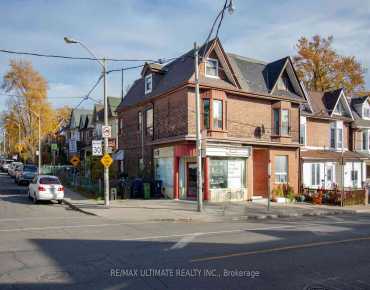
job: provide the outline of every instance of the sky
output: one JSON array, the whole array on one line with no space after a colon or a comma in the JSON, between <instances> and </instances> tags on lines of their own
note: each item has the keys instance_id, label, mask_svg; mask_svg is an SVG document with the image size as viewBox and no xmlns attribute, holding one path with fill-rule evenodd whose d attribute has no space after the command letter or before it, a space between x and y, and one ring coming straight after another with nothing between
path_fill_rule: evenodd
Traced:
<instances>
[{"instance_id":1,"label":"sky","mask_svg":"<svg viewBox=\"0 0 370 290\"><path fill-rule=\"evenodd\" d=\"M203 43L218 12L223 5L224 0L80 0L67 1L37 0L0 0L0 33L1 37L0 49L84 57L89 57L88 53L79 45L66 45L63 40L63 36L70 36L83 42L100 57L127 59L155 59L176 57L191 49L194 42ZM226 51L253 58L269 61L296 54L295 44L301 36L311 37L316 34L326 36L334 35L334 47L339 54L356 56L366 70L370 65L370 55L368 51L370 44L370 0L314 0L308 1L284 0L235 0L236 11L231 15L226 14L219 36ZM48 82L48 96L54 107L75 106L90 89L99 77L101 70L97 62L85 60L67 60L10 55L0 52L0 75L1 79L8 69L10 59L23 59L32 61L34 68L42 74ZM120 97L121 93L121 73L110 73L108 80L108 95ZM125 90L140 75L140 68L124 72L124 86ZM142 62L108 62L108 69L118 69L142 64ZM101 101L103 89L101 83L90 96ZM6 110L6 96L0 95L0 111ZM80 106L90 110L95 102L88 100ZM370 88L370 70L366 74L366 87Z\"/></svg>"}]
</instances>

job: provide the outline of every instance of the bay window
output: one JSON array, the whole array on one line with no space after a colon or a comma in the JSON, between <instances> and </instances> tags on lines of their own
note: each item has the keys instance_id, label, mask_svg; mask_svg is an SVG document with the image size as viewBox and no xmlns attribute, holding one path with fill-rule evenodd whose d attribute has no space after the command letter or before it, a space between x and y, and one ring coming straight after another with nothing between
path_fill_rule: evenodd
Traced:
<instances>
[{"instance_id":1,"label":"bay window","mask_svg":"<svg viewBox=\"0 0 370 290\"><path fill-rule=\"evenodd\" d=\"M210 99L204 99L203 102L203 124L205 129L209 129L210 127Z\"/></svg>"},{"instance_id":2,"label":"bay window","mask_svg":"<svg viewBox=\"0 0 370 290\"><path fill-rule=\"evenodd\" d=\"M223 127L223 101L221 100L213 100L213 109L212 107L213 113L213 129L222 129Z\"/></svg>"},{"instance_id":3,"label":"bay window","mask_svg":"<svg viewBox=\"0 0 370 290\"><path fill-rule=\"evenodd\" d=\"M288 156L284 155L285 156L276 156L275 159L275 182L278 183L287 183L288 181Z\"/></svg>"},{"instance_id":4,"label":"bay window","mask_svg":"<svg viewBox=\"0 0 370 290\"><path fill-rule=\"evenodd\" d=\"M153 108L152 108L145 110L146 116L145 114L146 124L146 135L151 136L153 135Z\"/></svg>"},{"instance_id":5,"label":"bay window","mask_svg":"<svg viewBox=\"0 0 370 290\"><path fill-rule=\"evenodd\" d=\"M306 117L301 116L300 119L300 144L302 145L306 145Z\"/></svg>"},{"instance_id":6,"label":"bay window","mask_svg":"<svg viewBox=\"0 0 370 290\"><path fill-rule=\"evenodd\" d=\"M340 121L338 121L331 124L330 133L330 144L331 148L336 149L340 149L344 146L343 141L343 123Z\"/></svg>"},{"instance_id":7,"label":"bay window","mask_svg":"<svg viewBox=\"0 0 370 290\"><path fill-rule=\"evenodd\" d=\"M288 109L273 109L273 134L277 135L281 135L288 136L290 133L289 111Z\"/></svg>"},{"instance_id":8,"label":"bay window","mask_svg":"<svg viewBox=\"0 0 370 290\"><path fill-rule=\"evenodd\" d=\"M367 151L370 150L370 137L369 130L363 130L362 135L362 149Z\"/></svg>"}]
</instances>

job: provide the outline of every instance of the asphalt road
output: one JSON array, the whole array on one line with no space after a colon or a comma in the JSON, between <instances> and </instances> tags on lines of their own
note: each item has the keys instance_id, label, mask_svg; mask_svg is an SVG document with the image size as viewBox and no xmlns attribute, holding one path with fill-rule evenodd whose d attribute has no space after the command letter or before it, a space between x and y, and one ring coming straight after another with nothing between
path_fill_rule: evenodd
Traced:
<instances>
[{"instance_id":1,"label":"asphalt road","mask_svg":"<svg viewBox=\"0 0 370 290\"><path fill-rule=\"evenodd\" d=\"M121 221L105 219L87 215L71 210L66 206L48 202L34 205L27 199L25 187L17 186L8 176L0 175L0 289L135 289L280 289L333 289L337 290L370 289L370 215L351 215L230 223L195 223L125 222L123 212Z\"/></svg>"}]
</instances>

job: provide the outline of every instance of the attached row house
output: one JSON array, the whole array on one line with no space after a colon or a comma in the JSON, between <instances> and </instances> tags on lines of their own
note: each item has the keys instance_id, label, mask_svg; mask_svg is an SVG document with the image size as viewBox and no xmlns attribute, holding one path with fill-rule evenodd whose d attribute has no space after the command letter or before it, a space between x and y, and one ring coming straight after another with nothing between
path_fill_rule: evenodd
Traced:
<instances>
[{"instance_id":1,"label":"attached row house","mask_svg":"<svg viewBox=\"0 0 370 290\"><path fill-rule=\"evenodd\" d=\"M323 188L327 189L342 188L362 188L366 179L366 161L369 157L362 154L362 140L368 143L368 137L361 139L363 132L368 133L362 125L366 122L362 119L363 115L363 105L355 98L348 100L342 88L337 90L322 92L309 92L307 96L307 104L301 107L300 128L302 186L308 188Z\"/></svg>"},{"instance_id":2,"label":"attached row house","mask_svg":"<svg viewBox=\"0 0 370 290\"><path fill-rule=\"evenodd\" d=\"M305 105L308 97L298 78L290 56L271 62L265 62L225 52L218 38L214 39L208 46L200 48L200 56L205 50L205 60L199 65L200 79L203 175L204 199L211 201L234 200L250 200L254 196L267 197L268 191L284 184L290 185L295 192L299 192L300 150L300 108ZM136 80L117 109L119 116L120 132L119 141L120 147L124 152L124 171L131 177L139 176L163 181L163 193L170 198L189 199L196 199L196 180L195 119L194 51L191 50L167 65L147 64L143 67L140 78Z\"/></svg>"}]
</instances>

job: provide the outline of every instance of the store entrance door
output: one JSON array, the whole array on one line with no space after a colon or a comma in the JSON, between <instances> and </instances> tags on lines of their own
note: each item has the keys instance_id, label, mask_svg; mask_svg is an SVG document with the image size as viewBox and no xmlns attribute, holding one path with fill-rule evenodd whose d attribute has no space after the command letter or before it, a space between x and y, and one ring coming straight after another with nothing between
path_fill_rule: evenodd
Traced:
<instances>
[{"instance_id":1,"label":"store entrance door","mask_svg":"<svg viewBox=\"0 0 370 290\"><path fill-rule=\"evenodd\" d=\"M197 197L197 164L195 163L187 163L187 199L196 199Z\"/></svg>"}]
</instances>

